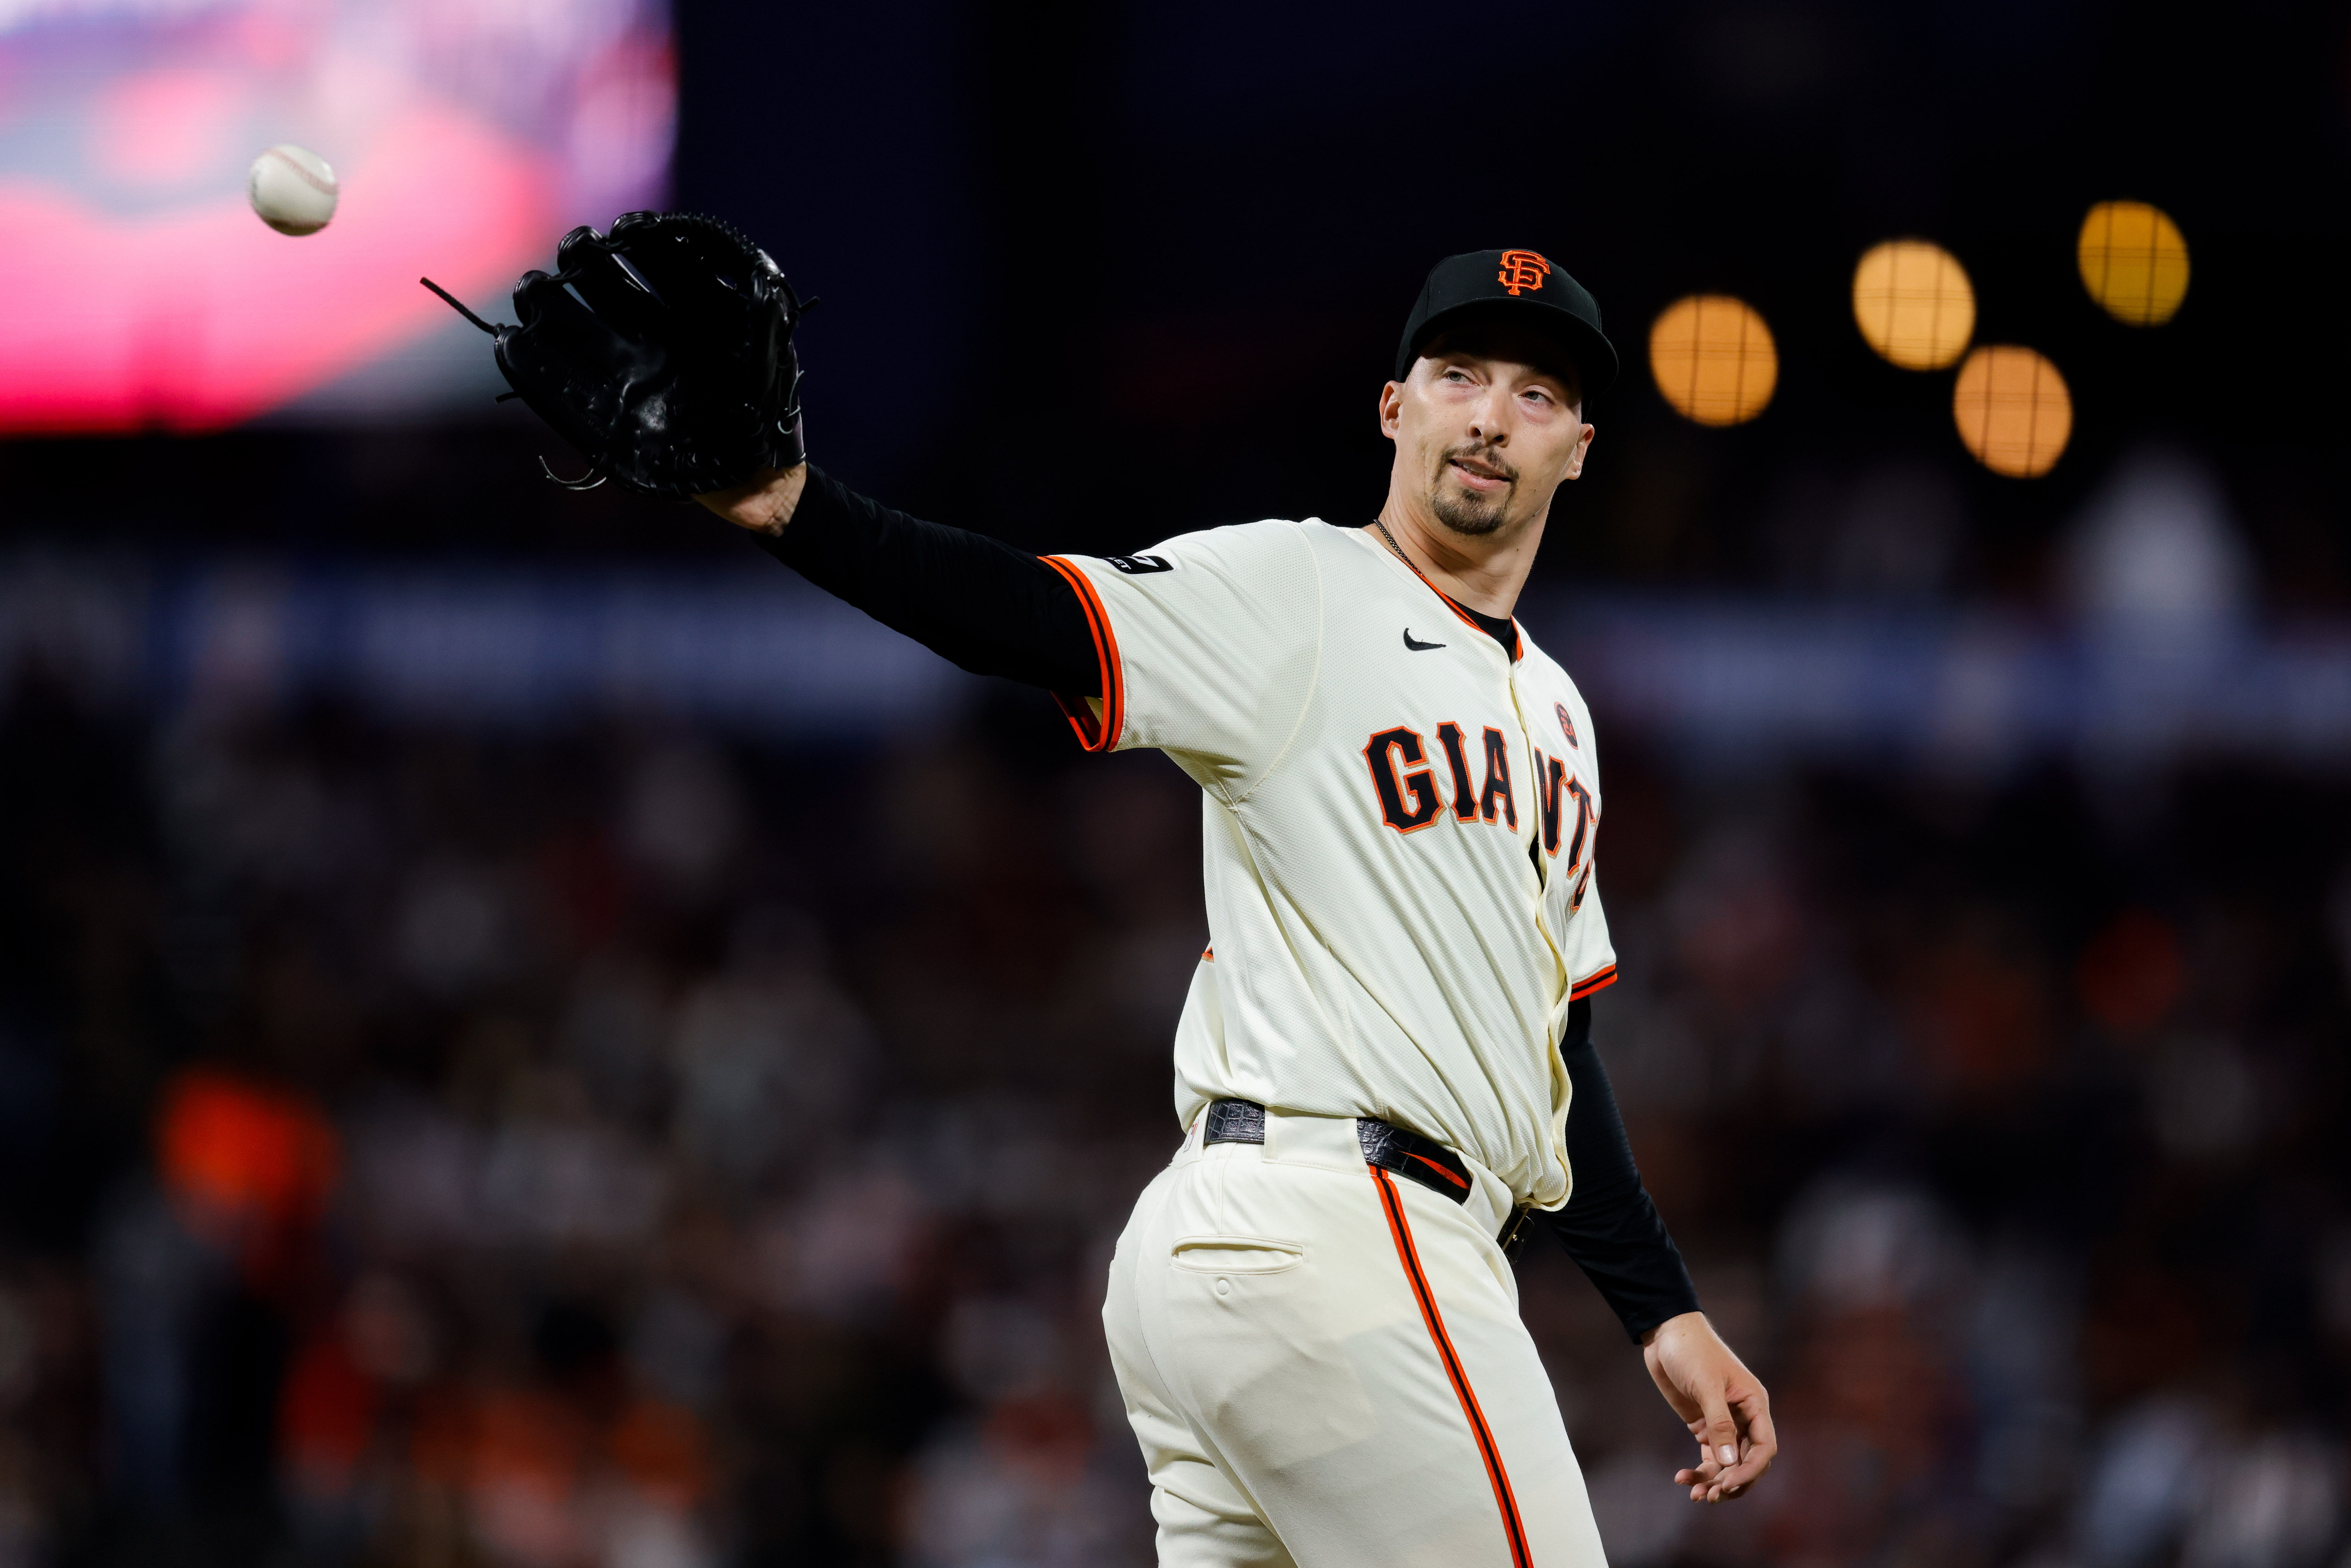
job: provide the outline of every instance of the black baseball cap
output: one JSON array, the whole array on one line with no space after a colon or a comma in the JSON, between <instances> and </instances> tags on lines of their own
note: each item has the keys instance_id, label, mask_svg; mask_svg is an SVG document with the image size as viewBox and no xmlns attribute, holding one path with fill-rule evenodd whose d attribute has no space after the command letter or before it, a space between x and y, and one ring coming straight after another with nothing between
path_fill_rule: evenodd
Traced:
<instances>
[{"instance_id":1,"label":"black baseball cap","mask_svg":"<svg viewBox=\"0 0 2351 1568\"><path fill-rule=\"evenodd\" d=\"M1618 373L1618 356L1602 330L1600 309L1590 292L1539 253L1525 249L1479 251L1446 257L1432 269L1407 320L1395 363L1395 381L1405 381L1424 346L1438 333L1469 314L1503 313L1554 336L1563 343L1574 363L1587 401L1607 389Z\"/></svg>"}]
</instances>

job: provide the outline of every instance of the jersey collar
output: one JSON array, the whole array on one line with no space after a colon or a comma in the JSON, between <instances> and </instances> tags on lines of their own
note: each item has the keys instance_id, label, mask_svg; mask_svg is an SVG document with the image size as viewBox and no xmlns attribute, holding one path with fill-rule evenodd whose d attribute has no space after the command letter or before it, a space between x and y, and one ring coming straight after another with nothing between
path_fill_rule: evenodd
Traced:
<instances>
[{"instance_id":1,"label":"jersey collar","mask_svg":"<svg viewBox=\"0 0 2351 1568\"><path fill-rule=\"evenodd\" d=\"M1403 564L1465 624L1500 646L1511 663L1515 664L1521 657L1524 644L1514 617L1499 618L1486 617L1469 610L1437 587L1415 563L1388 547L1384 541L1362 528L1357 529L1383 558ZM1489 621L1499 621L1508 627L1510 635L1507 642L1496 634Z\"/></svg>"}]
</instances>

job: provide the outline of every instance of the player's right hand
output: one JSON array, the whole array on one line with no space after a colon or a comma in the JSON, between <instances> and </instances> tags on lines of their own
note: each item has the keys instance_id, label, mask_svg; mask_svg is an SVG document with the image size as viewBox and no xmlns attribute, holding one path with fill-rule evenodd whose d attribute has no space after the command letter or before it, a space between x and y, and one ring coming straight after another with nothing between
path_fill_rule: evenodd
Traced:
<instances>
[{"instance_id":1,"label":"player's right hand","mask_svg":"<svg viewBox=\"0 0 2351 1568\"><path fill-rule=\"evenodd\" d=\"M762 469L743 484L718 491L696 495L694 499L721 517L749 531L779 534L792 516L807 482L808 469L805 462L785 469Z\"/></svg>"},{"instance_id":2,"label":"player's right hand","mask_svg":"<svg viewBox=\"0 0 2351 1568\"><path fill-rule=\"evenodd\" d=\"M1688 1486L1693 1501L1716 1503L1739 1498L1769 1470L1778 1448L1765 1386L1717 1334L1701 1312L1677 1315L1651 1332L1644 1342L1644 1360L1658 1389L1700 1445L1700 1465L1676 1472L1676 1484Z\"/></svg>"}]
</instances>

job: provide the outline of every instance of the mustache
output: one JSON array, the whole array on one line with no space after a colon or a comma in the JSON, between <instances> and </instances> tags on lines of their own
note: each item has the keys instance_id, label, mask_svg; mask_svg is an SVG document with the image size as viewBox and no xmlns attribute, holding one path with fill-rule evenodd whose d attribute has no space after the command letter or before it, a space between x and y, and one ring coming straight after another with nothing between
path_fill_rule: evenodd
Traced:
<instances>
[{"instance_id":1,"label":"mustache","mask_svg":"<svg viewBox=\"0 0 2351 1568\"><path fill-rule=\"evenodd\" d=\"M1487 443L1450 446L1441 455L1440 466L1448 465L1458 460L1464 460L1490 474L1514 483L1519 476L1518 470L1501 457L1499 448Z\"/></svg>"}]
</instances>

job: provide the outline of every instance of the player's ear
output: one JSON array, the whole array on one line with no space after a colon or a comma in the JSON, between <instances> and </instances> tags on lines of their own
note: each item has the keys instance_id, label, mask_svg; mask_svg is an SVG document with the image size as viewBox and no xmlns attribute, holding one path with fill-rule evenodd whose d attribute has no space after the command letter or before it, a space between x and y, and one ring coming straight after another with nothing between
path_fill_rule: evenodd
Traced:
<instances>
[{"instance_id":1,"label":"player's ear","mask_svg":"<svg viewBox=\"0 0 2351 1568\"><path fill-rule=\"evenodd\" d=\"M1572 481L1580 476L1595 434L1594 427L1587 423L1583 426L1582 433L1567 464L1563 478Z\"/></svg>"},{"instance_id":2,"label":"player's ear","mask_svg":"<svg viewBox=\"0 0 2351 1568\"><path fill-rule=\"evenodd\" d=\"M1396 438L1399 431L1402 399L1405 388L1403 383L1392 381L1384 384L1380 395L1378 408L1380 427L1384 435L1392 440Z\"/></svg>"}]
</instances>

